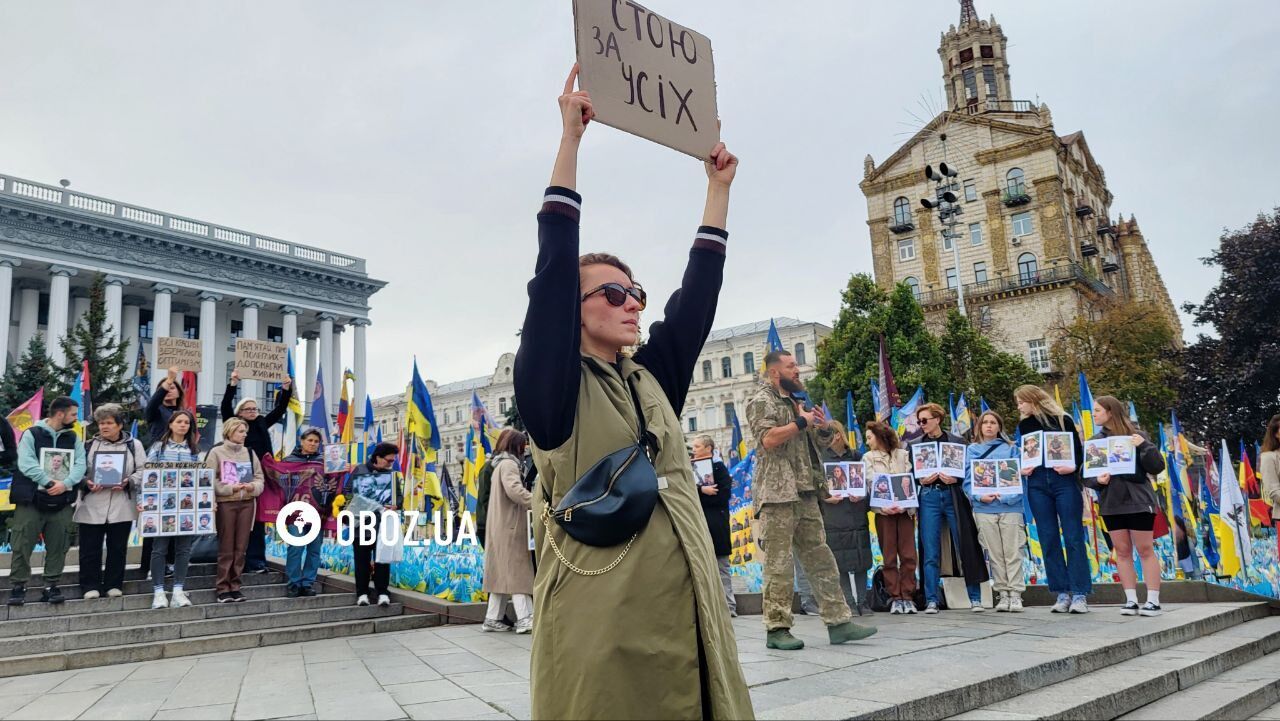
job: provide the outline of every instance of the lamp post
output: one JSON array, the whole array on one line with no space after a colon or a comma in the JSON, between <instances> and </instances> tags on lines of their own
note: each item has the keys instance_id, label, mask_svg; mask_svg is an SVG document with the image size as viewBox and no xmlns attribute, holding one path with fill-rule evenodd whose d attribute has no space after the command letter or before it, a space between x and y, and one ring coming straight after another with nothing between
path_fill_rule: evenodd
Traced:
<instances>
[{"instance_id":1,"label":"lamp post","mask_svg":"<svg viewBox=\"0 0 1280 721\"><path fill-rule=\"evenodd\" d=\"M960 234L955 230L959 223L958 217L963 213L963 208L957 204L959 187L955 179L959 172L946 163L947 137L945 133L939 136L942 147L943 159L936 171L932 165L927 165L924 172L927 179L934 182L935 186L934 198L921 198L920 203L927 210L938 210L940 224L943 228L941 236L951 242L956 275L956 284L958 311L963 316L967 316L962 284L959 248Z\"/></svg>"}]
</instances>

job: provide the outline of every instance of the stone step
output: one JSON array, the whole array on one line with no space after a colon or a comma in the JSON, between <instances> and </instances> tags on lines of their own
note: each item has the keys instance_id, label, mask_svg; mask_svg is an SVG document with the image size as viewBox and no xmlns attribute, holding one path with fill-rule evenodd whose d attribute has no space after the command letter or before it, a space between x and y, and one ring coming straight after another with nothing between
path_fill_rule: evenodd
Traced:
<instances>
[{"instance_id":1,"label":"stone step","mask_svg":"<svg viewBox=\"0 0 1280 721\"><path fill-rule=\"evenodd\" d=\"M150 609L153 593L150 587L143 592L112 598L102 598L90 600L70 599L60 606L39 602L39 592L28 588L26 605L19 607L0 605L0 621L115 611ZM287 584L278 582L242 586L241 592L250 600L286 597ZM212 588L200 589L188 589L187 594L194 604L213 604L216 599L216 591Z\"/></svg>"},{"instance_id":2,"label":"stone step","mask_svg":"<svg viewBox=\"0 0 1280 721\"><path fill-rule=\"evenodd\" d=\"M1207 680L1280 649L1280 615L1256 620L1108 666L1065 681L1028 692L1013 698L952 717L956 719L1112 719Z\"/></svg>"},{"instance_id":3,"label":"stone step","mask_svg":"<svg viewBox=\"0 0 1280 721\"><path fill-rule=\"evenodd\" d=\"M150 609L149 604L151 596L146 596L148 607L136 610L113 610L91 609L76 613L41 616L22 619L12 619L0 624L0 639L43 634L58 634L99 629L109 629L159 624L164 624L265 613L348 606L354 603L351 594L334 593L300 598L266 598L231 604L204 603L182 608Z\"/></svg>"},{"instance_id":4,"label":"stone step","mask_svg":"<svg viewBox=\"0 0 1280 721\"><path fill-rule=\"evenodd\" d=\"M258 629L190 637L12 657L0 664L0 677L6 677L145 661L198 654L240 650L258 647L379 633L404 631L439 625L441 620L434 614L412 614L408 615L383 616L278 628Z\"/></svg>"},{"instance_id":5,"label":"stone step","mask_svg":"<svg viewBox=\"0 0 1280 721\"><path fill-rule=\"evenodd\" d=\"M141 557L142 549L140 545L129 547L126 552L126 561L128 565L137 565ZM77 565L79 561L79 547L75 546L69 549L64 559L64 565ZM11 552L2 552L0 556L0 573L6 573L11 568L12 556ZM31 554L29 561L32 566L44 566L45 551L38 551Z\"/></svg>"},{"instance_id":6,"label":"stone step","mask_svg":"<svg viewBox=\"0 0 1280 721\"><path fill-rule=\"evenodd\" d=\"M74 589L78 586L80 579L79 566L67 565L64 569L59 582L60 587ZM188 577L208 575L216 575L217 571L216 563L203 563L199 564L191 564L188 569ZM125 573L125 581L140 581L146 578L146 570L141 567L127 567ZM27 584L29 589L43 586L42 574L43 566L32 568L31 580ZM7 569L0 574L0 589L7 590L11 588L12 584L9 577L9 573Z\"/></svg>"},{"instance_id":7,"label":"stone step","mask_svg":"<svg viewBox=\"0 0 1280 721\"><path fill-rule=\"evenodd\" d=\"M280 572L270 571L266 573L252 573L242 574L241 579L242 587L280 583L286 580L286 576ZM210 589L216 586L216 568L213 573L198 575L189 573L185 583L185 589L189 590ZM155 586L151 580L125 580L123 591L126 595L145 594L152 594ZM43 582L37 581L27 585L27 599L38 599L43 588ZM59 583L65 597L80 597L82 593L78 585ZM166 589L172 589L172 578L164 580ZM7 600L9 589L5 588L1 595Z\"/></svg>"},{"instance_id":8,"label":"stone step","mask_svg":"<svg viewBox=\"0 0 1280 721\"><path fill-rule=\"evenodd\" d=\"M1119 718L1128 720L1167 719L1173 720L1192 719L1243 719L1262 712L1280 701L1280 654L1274 653L1225 671L1219 675L1183 690L1177 691Z\"/></svg>"},{"instance_id":9,"label":"stone step","mask_svg":"<svg viewBox=\"0 0 1280 721\"><path fill-rule=\"evenodd\" d=\"M1250 717L1251 721L1275 721L1280 720L1280 703L1271 706L1254 716Z\"/></svg>"},{"instance_id":10,"label":"stone step","mask_svg":"<svg viewBox=\"0 0 1280 721\"><path fill-rule=\"evenodd\" d=\"M23 636L0 639L0 658L4 658L152 642L159 642L295 626L305 626L401 615L403 607L395 603L385 608L374 606L358 607L350 603L336 608L321 608L262 613L233 615L172 623L158 623L142 626Z\"/></svg>"}]
</instances>

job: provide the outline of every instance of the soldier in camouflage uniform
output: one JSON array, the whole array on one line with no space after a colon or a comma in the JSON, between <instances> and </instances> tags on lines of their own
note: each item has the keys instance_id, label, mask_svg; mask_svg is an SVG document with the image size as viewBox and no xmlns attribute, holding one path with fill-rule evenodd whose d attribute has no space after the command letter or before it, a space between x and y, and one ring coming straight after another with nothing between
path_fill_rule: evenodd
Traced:
<instances>
[{"instance_id":1,"label":"soldier in camouflage uniform","mask_svg":"<svg viewBox=\"0 0 1280 721\"><path fill-rule=\"evenodd\" d=\"M807 411L791 395L804 389L794 357L786 351L773 351L765 357L766 380L747 404L746 416L756 444L756 465L753 484L753 511L761 529L760 536L765 555L763 602L768 648L791 650L803 649L803 642L791 634L794 578L793 546L812 587L832 645L865 638L877 632L875 628L855 625L838 580L838 568L827 544L818 498L829 496L816 444L828 421L819 409Z\"/></svg>"}]
</instances>

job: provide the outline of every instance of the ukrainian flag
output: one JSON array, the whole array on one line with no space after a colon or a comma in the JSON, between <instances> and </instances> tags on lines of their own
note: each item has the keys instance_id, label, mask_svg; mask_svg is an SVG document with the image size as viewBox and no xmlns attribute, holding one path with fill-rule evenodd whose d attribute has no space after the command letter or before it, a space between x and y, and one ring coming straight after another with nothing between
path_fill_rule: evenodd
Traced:
<instances>
[{"instance_id":1,"label":"ukrainian flag","mask_svg":"<svg viewBox=\"0 0 1280 721\"><path fill-rule=\"evenodd\" d=\"M732 416L732 436L730 454L730 470L745 459L747 454L747 448L738 417L735 410Z\"/></svg>"},{"instance_id":2,"label":"ukrainian flag","mask_svg":"<svg viewBox=\"0 0 1280 721\"><path fill-rule=\"evenodd\" d=\"M1092 416L1092 410L1094 405L1093 400L1085 374L1082 370L1079 374L1079 385L1081 426L1080 430L1084 439L1091 439L1094 434L1094 430Z\"/></svg>"},{"instance_id":3,"label":"ukrainian flag","mask_svg":"<svg viewBox=\"0 0 1280 721\"><path fill-rule=\"evenodd\" d=\"M426 386L422 379L415 358L411 383L407 396L407 433L424 442L418 444L418 453L425 463L436 463L437 452L441 447L441 441L431 399Z\"/></svg>"}]
</instances>

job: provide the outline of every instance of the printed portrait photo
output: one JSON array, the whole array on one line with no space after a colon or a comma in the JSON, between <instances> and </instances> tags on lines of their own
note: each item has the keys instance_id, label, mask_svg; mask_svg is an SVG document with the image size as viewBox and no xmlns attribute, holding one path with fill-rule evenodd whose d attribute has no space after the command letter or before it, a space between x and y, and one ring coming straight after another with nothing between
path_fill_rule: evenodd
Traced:
<instances>
[{"instance_id":1,"label":"printed portrait photo","mask_svg":"<svg viewBox=\"0 0 1280 721\"><path fill-rule=\"evenodd\" d=\"M848 481L845 469L843 463L826 463L824 466L827 484L830 492L845 491L848 487Z\"/></svg>"},{"instance_id":2,"label":"printed portrait photo","mask_svg":"<svg viewBox=\"0 0 1280 721\"><path fill-rule=\"evenodd\" d=\"M142 487L144 491L150 490L155 491L159 491L161 486L160 475L161 475L159 470L152 469L143 471L142 480Z\"/></svg>"},{"instance_id":3,"label":"printed portrait photo","mask_svg":"<svg viewBox=\"0 0 1280 721\"><path fill-rule=\"evenodd\" d=\"M201 488L212 488L214 479L214 469L203 468L198 470L198 486Z\"/></svg>"},{"instance_id":4,"label":"printed portrait photo","mask_svg":"<svg viewBox=\"0 0 1280 721\"><path fill-rule=\"evenodd\" d=\"M72 450L67 449L43 448L40 452L40 463L41 469L50 481L66 482L69 476L72 463Z\"/></svg>"},{"instance_id":5,"label":"printed portrait photo","mask_svg":"<svg viewBox=\"0 0 1280 721\"><path fill-rule=\"evenodd\" d=\"M177 533L177 514L163 514L161 524L161 533L166 534L173 534Z\"/></svg>"},{"instance_id":6,"label":"printed portrait photo","mask_svg":"<svg viewBox=\"0 0 1280 721\"><path fill-rule=\"evenodd\" d=\"M92 479L95 484L106 487L116 487L124 484L125 452L95 452L94 457L94 467L92 471Z\"/></svg>"},{"instance_id":7,"label":"printed portrait photo","mask_svg":"<svg viewBox=\"0 0 1280 721\"><path fill-rule=\"evenodd\" d=\"M178 486L178 471L175 469L164 469L160 472L162 473L162 486L164 490L176 490Z\"/></svg>"}]
</instances>

